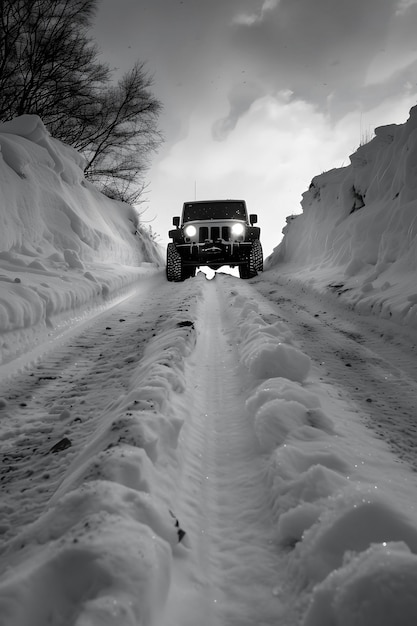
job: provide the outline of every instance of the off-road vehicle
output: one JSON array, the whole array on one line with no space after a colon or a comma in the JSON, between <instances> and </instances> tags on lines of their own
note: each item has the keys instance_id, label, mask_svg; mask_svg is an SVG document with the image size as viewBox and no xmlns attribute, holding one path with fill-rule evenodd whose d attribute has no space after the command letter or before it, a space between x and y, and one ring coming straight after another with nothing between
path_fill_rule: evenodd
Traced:
<instances>
[{"instance_id":1,"label":"off-road vehicle","mask_svg":"<svg viewBox=\"0 0 417 626\"><path fill-rule=\"evenodd\" d=\"M245 200L204 200L184 203L181 218L178 216L173 218L174 229L168 232L173 241L168 244L166 272L168 281L181 281L194 276L198 267L207 266L214 270L226 265L232 267L238 266L240 278L251 278L263 269L263 255L260 239L260 228L253 225L257 222L257 214L248 215Z\"/></svg>"}]
</instances>

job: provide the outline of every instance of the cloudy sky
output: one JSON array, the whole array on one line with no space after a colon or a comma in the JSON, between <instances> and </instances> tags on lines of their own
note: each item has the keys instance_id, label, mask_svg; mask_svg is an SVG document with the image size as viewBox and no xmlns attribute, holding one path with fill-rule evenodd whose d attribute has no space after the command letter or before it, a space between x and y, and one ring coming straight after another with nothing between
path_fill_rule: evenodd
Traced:
<instances>
[{"instance_id":1,"label":"cloudy sky","mask_svg":"<svg viewBox=\"0 0 417 626\"><path fill-rule=\"evenodd\" d=\"M380 125L405 122L410 108L417 102L417 0L239 0L100 0L93 34L106 60L120 73L129 70L137 60L144 61L148 70L154 77L154 93L165 106L159 123L166 141L153 161L145 219L154 219L152 226L165 244L173 215L179 214L184 200L226 197L246 199L250 211L258 213L265 253L269 254L280 239L286 216L300 211L301 194L307 189L312 177L329 169L349 164L349 155Z\"/></svg>"}]
</instances>

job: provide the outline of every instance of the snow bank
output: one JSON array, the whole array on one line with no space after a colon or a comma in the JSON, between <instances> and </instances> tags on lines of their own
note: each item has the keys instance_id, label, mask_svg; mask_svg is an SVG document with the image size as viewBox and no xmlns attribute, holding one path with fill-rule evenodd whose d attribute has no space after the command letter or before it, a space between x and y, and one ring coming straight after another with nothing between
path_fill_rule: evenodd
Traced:
<instances>
[{"instance_id":1,"label":"snow bank","mask_svg":"<svg viewBox=\"0 0 417 626\"><path fill-rule=\"evenodd\" d=\"M300 599L303 626L390 626L394 624L409 625L417 623L417 605L415 593L415 578L417 570L417 521L410 511L406 512L392 499L395 471L384 458L385 473L389 478L388 490L379 470L371 470L368 458L375 454L380 442L364 442L364 453L352 448L352 433L344 434L342 409L338 406L331 407L322 387L310 381L312 364L300 350L284 322L264 318L257 302L235 293L232 303L239 333L239 350L242 362L252 382L246 405L253 421L260 448L267 459L266 477L275 524L276 541L288 555L288 573L294 590Z\"/></svg>"},{"instance_id":2,"label":"snow bank","mask_svg":"<svg viewBox=\"0 0 417 626\"><path fill-rule=\"evenodd\" d=\"M417 328L417 290L415 278L417 267L417 107L413 107L406 123L376 128L374 138L351 155L349 166L332 170L315 177L302 199L302 214L287 218L287 224L283 231L285 237L266 262L266 268L280 273L281 277L294 277L321 290L330 289L364 313L372 312L386 318Z\"/></svg>"},{"instance_id":3,"label":"snow bank","mask_svg":"<svg viewBox=\"0 0 417 626\"><path fill-rule=\"evenodd\" d=\"M161 264L159 249L143 231L138 232L138 216L133 208L128 205L110 200L85 180L83 174L84 161L80 154L70 147L49 136L40 118L35 115L26 115L0 125L0 362L6 361L27 348L41 332L51 328L60 317L69 317L88 306L95 306L134 282L142 275Z\"/></svg>"},{"instance_id":4,"label":"snow bank","mask_svg":"<svg viewBox=\"0 0 417 626\"><path fill-rule=\"evenodd\" d=\"M9 626L43 626L47 623L85 626L157 624L169 591L173 554L187 550L187 536L176 517L173 499L180 465L176 446L183 422L177 414L175 398L183 393L185 385L185 361L194 348L196 337L191 309L185 318L180 312L159 323L157 332L150 341L130 381L128 392L113 401L100 418L98 428L69 467L43 515L5 545L2 556L6 569L0 580L0 623ZM198 277L193 287L198 290Z\"/></svg>"}]
</instances>

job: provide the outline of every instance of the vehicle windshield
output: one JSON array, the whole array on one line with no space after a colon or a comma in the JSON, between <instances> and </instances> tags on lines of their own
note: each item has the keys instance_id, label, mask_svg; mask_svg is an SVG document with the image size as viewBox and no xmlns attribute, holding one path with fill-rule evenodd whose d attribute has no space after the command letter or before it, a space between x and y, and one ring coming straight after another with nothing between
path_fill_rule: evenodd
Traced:
<instances>
[{"instance_id":1,"label":"vehicle windshield","mask_svg":"<svg viewBox=\"0 0 417 626\"><path fill-rule=\"evenodd\" d=\"M236 219L246 221L247 217L245 205L244 201L211 201L203 202L199 201L184 204L183 215L183 222L198 220Z\"/></svg>"}]
</instances>

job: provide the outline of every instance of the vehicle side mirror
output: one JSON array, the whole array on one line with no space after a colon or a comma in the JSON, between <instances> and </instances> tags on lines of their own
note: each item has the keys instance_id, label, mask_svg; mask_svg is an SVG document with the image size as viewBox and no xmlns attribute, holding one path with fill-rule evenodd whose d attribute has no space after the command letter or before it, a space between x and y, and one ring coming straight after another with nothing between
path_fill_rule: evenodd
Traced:
<instances>
[{"instance_id":1,"label":"vehicle side mirror","mask_svg":"<svg viewBox=\"0 0 417 626\"><path fill-rule=\"evenodd\" d=\"M257 223L258 219L258 218L257 214L250 214L249 219L251 225Z\"/></svg>"},{"instance_id":2,"label":"vehicle side mirror","mask_svg":"<svg viewBox=\"0 0 417 626\"><path fill-rule=\"evenodd\" d=\"M173 225L177 228L179 227L180 223L180 218L179 216L175 216L173 219Z\"/></svg>"}]
</instances>

